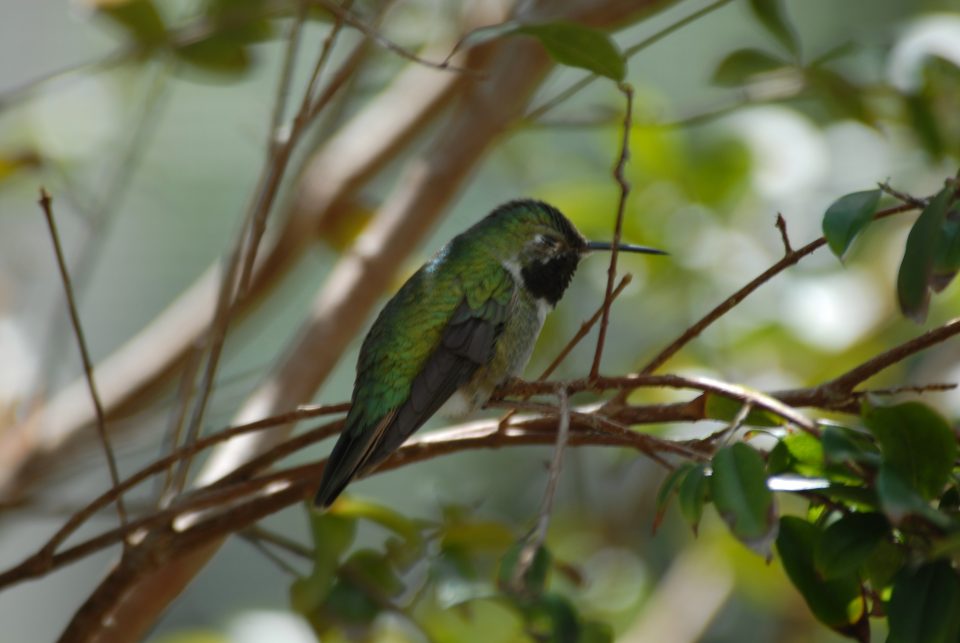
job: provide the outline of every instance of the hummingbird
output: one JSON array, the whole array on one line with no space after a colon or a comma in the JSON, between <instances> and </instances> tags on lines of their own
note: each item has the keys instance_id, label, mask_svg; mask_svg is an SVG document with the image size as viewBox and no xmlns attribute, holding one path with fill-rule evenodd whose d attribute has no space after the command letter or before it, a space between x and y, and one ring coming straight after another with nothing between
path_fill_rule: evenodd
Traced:
<instances>
[{"instance_id":1,"label":"hummingbird","mask_svg":"<svg viewBox=\"0 0 960 643\"><path fill-rule=\"evenodd\" d=\"M417 270L383 307L364 340L360 350L350 408L342 432L327 461L314 503L318 508L328 507L354 478L375 468L442 407L448 415L463 415L484 406L497 386L523 372L548 313L552 311L569 285L581 259L592 251L611 251L613 244L587 240L559 210L539 200L523 199L505 203L446 244L433 258ZM654 254L667 253L644 246L618 244L618 251Z\"/></svg>"}]
</instances>

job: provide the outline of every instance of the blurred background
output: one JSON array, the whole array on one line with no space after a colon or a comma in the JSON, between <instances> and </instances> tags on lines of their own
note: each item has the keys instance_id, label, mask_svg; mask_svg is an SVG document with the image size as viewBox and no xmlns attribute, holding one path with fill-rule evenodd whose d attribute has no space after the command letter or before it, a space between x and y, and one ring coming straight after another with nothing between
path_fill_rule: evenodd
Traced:
<instances>
[{"instance_id":1,"label":"blurred background","mask_svg":"<svg viewBox=\"0 0 960 643\"><path fill-rule=\"evenodd\" d=\"M614 308L603 372L631 373L701 315L783 256L775 216L782 213L795 248L820 236L823 211L840 196L884 182L918 197L930 196L956 171L960 140L960 3L948 0L785 0L783 7L793 38L777 38L744 0L711 3L685 0L664 3L612 33L623 51L702 10L702 14L630 58L627 79L636 89L625 238L669 250L669 259L622 257L620 264L634 279ZM13 439L35 418L34 411L76 383L82 373L48 233L37 203L39 185L50 191L92 358L98 363L133 338L230 249L264 160L291 17L281 10L265 22L271 30L231 51L174 56L137 48L136 24L111 11L138 3L0 0L0 417ZM548 542L556 558L578 567L579 578L555 581L585 615L611 624L619 641L831 641L843 639L817 624L775 560L768 563L733 539L710 511L695 538L674 507L653 534L655 497L664 469L633 452L595 448L568 450ZM663 371L714 377L767 391L816 384L956 314L957 285L935 298L923 328L897 312L895 281L905 238L914 214L869 227L841 262L824 248L759 290L667 364ZM619 190L610 173L617 157L624 98L605 78L546 111L535 111L587 73L558 66L535 91L528 117L496 139L437 222L398 269L397 285L452 236L507 199L537 197L560 207L590 239L610 238ZM437 115L409 150L395 156L335 224L318 232L229 334L203 429L226 427L301 326L316 294L343 252L403 176L404 165L444 123ZM540 506L549 448L522 448L451 455L358 482L350 492L424 521L468 520L490 525L493 543L524 533ZM150 641L313 641L309 625L290 609L291 575L241 538L232 538L164 615ZM35 549L70 513L109 484L93 432L46 465L0 518L0 562L9 568ZM0 593L0 617L6 641L53 641L116 554L108 551ZM452 610L438 597L420 611L428 635L396 616L377 619L370 640L523 640L515 615L475 587L449 584L449 606L471 596L472 614ZM474 12L503 12L504 2L400 0L386 7L380 29L391 40L432 60L440 60ZM278 200L284 206L298 197L297 182L314 151L414 62L375 46L346 91L299 147ZM128 474L160 455L178 392L173 378L150 401L118 411L111 425L122 472ZM542 335L526 376L537 375L601 301L608 264L598 257L585 262ZM877 377L878 385L960 380L956 343L912 358ZM311 16L304 24L293 104L332 25L327 16ZM361 331L313 400L319 404L348 400ZM307 512L295 506L266 519L262 526L309 546ZM155 3L167 24L187 25L219 4L181 0ZM587 374L594 344L587 340L555 375L572 379ZM650 428L665 438L703 435L715 427L700 424ZM960 396L951 392L925 398L952 420L960 414ZM338 63L363 34L347 28L332 56ZM288 462L314 461L329 449L326 443L295 454ZM378 547L386 535L374 527L360 531L359 542ZM114 524L110 511L82 530L89 535ZM669 401L683 396L656 390L636 400ZM380 11L382 2L355 2L358 14ZM145 489L129 501L145 507L155 489Z\"/></svg>"}]
</instances>

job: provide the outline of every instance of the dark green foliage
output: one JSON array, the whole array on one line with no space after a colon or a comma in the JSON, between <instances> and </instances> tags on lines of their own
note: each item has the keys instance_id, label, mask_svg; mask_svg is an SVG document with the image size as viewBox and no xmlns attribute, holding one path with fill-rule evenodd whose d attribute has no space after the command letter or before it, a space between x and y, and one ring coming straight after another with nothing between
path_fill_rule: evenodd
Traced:
<instances>
[{"instance_id":1,"label":"dark green foliage","mask_svg":"<svg viewBox=\"0 0 960 643\"><path fill-rule=\"evenodd\" d=\"M538 39L553 59L560 64L584 69L618 82L624 79L626 72L625 59L617 46L606 33L574 23L566 22L554 22L536 25L526 25L517 29L516 33L532 36Z\"/></svg>"},{"instance_id":2,"label":"dark green foliage","mask_svg":"<svg viewBox=\"0 0 960 643\"><path fill-rule=\"evenodd\" d=\"M848 194L840 198L828 207L823 219L823 233L831 250L838 258L842 258L849 247L858 234L871 222L882 192L878 189Z\"/></svg>"}]
</instances>

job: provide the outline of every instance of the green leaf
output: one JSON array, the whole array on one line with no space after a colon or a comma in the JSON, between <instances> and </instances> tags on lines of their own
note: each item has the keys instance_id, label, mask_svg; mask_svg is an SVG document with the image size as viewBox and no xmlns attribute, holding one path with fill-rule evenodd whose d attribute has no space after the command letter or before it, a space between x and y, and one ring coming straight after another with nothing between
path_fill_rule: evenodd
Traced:
<instances>
[{"instance_id":1,"label":"green leaf","mask_svg":"<svg viewBox=\"0 0 960 643\"><path fill-rule=\"evenodd\" d=\"M896 578L888 608L889 635L887 643L956 643L960 638L960 577L947 561L940 560L925 564L917 569L905 569Z\"/></svg>"},{"instance_id":2,"label":"green leaf","mask_svg":"<svg viewBox=\"0 0 960 643\"><path fill-rule=\"evenodd\" d=\"M358 586L363 589L375 588L378 594L388 597L394 597L402 593L405 587L392 566L383 553L372 549L362 549L353 553L342 566L347 573L341 572L341 577L344 581Z\"/></svg>"},{"instance_id":3,"label":"green leaf","mask_svg":"<svg viewBox=\"0 0 960 643\"><path fill-rule=\"evenodd\" d=\"M869 558L878 545L890 535L890 525L881 513L851 513L828 526L821 538L815 556L817 571L825 579L856 575Z\"/></svg>"},{"instance_id":4,"label":"green leaf","mask_svg":"<svg viewBox=\"0 0 960 643\"><path fill-rule=\"evenodd\" d=\"M924 498L929 500L939 496L947 482L957 454L956 436L946 421L930 407L918 402L908 402L893 406L868 408L863 417L866 425L879 441L884 461L907 484L913 488Z\"/></svg>"},{"instance_id":5,"label":"green leaf","mask_svg":"<svg viewBox=\"0 0 960 643\"><path fill-rule=\"evenodd\" d=\"M536 37L555 61L565 65L584 69L618 82L624 79L626 72L625 59L614 41L604 32L571 22L555 22L536 25L524 25L515 32Z\"/></svg>"},{"instance_id":6,"label":"green leaf","mask_svg":"<svg viewBox=\"0 0 960 643\"><path fill-rule=\"evenodd\" d=\"M920 144L932 160L940 161L946 152L943 131L931 104L931 97L924 92L899 96L904 103L908 120Z\"/></svg>"},{"instance_id":7,"label":"green leaf","mask_svg":"<svg viewBox=\"0 0 960 643\"><path fill-rule=\"evenodd\" d=\"M788 63L767 52L755 49L741 49L730 53L718 64L713 73L711 80L714 84L722 86L740 86L745 84L754 76L780 69L788 65Z\"/></svg>"},{"instance_id":8,"label":"green leaf","mask_svg":"<svg viewBox=\"0 0 960 643\"><path fill-rule=\"evenodd\" d=\"M820 441L824 451L825 462L832 465L841 465L849 463L861 464L871 466L879 466L880 461L879 452L868 435L856 430L846 427L831 425L824 428Z\"/></svg>"},{"instance_id":9,"label":"green leaf","mask_svg":"<svg viewBox=\"0 0 960 643\"><path fill-rule=\"evenodd\" d=\"M314 613L326 600L333 586L341 558L353 543L356 532L356 521L351 518L338 516L328 512L322 513L308 509L308 515L314 547L313 554L313 570L309 576L297 579L290 587L291 608L305 616Z\"/></svg>"},{"instance_id":10,"label":"green leaf","mask_svg":"<svg viewBox=\"0 0 960 643\"><path fill-rule=\"evenodd\" d=\"M767 462L768 471L772 475L787 473L795 473L802 476L811 477L818 477L824 475L824 452L820 441L814 436L802 431L798 431L787 435L781 439L770 453Z\"/></svg>"},{"instance_id":11,"label":"green leaf","mask_svg":"<svg viewBox=\"0 0 960 643\"><path fill-rule=\"evenodd\" d=\"M925 319L929 302L928 284L930 283L933 271L934 254L931 250L939 246L947 210L953 197L954 187L948 185L934 197L915 222L909 233L902 262L898 273L897 290L900 307L903 314L917 322L921 322Z\"/></svg>"},{"instance_id":12,"label":"green leaf","mask_svg":"<svg viewBox=\"0 0 960 643\"><path fill-rule=\"evenodd\" d=\"M812 66L805 69L805 79L809 86L814 92L807 94L821 101L839 120L844 118L858 121L870 126L874 126L876 119L864 98L865 90L840 74L822 67Z\"/></svg>"},{"instance_id":13,"label":"green leaf","mask_svg":"<svg viewBox=\"0 0 960 643\"><path fill-rule=\"evenodd\" d=\"M678 499L682 515L691 526L696 535L703 510L709 491L709 479L706 475L706 464L697 464L689 471L680 484Z\"/></svg>"},{"instance_id":14,"label":"green leaf","mask_svg":"<svg viewBox=\"0 0 960 643\"><path fill-rule=\"evenodd\" d=\"M552 558L550 553L542 544L534 553L532 561L521 561L520 557L526 550L527 540L521 539L508 549L501 560L497 582L501 590L510 595L530 597L541 595L545 589ZM518 565L527 565L521 575Z\"/></svg>"},{"instance_id":15,"label":"green leaf","mask_svg":"<svg viewBox=\"0 0 960 643\"><path fill-rule=\"evenodd\" d=\"M676 468L668 474L659 488L656 500L656 509L653 524L653 531L655 533L661 522L672 498L677 492L680 483L695 466L693 463L684 463Z\"/></svg>"},{"instance_id":16,"label":"green leaf","mask_svg":"<svg viewBox=\"0 0 960 643\"><path fill-rule=\"evenodd\" d=\"M572 603L564 597L558 594L551 593L541 596L531 603L523 602L520 606L526 617L528 634L531 640L553 643L578 643L582 641L579 617Z\"/></svg>"},{"instance_id":17,"label":"green leaf","mask_svg":"<svg viewBox=\"0 0 960 643\"><path fill-rule=\"evenodd\" d=\"M411 543L422 544L421 527L420 523L384 505L379 504L343 495L327 512L340 516L371 521L395 533Z\"/></svg>"},{"instance_id":18,"label":"green leaf","mask_svg":"<svg viewBox=\"0 0 960 643\"><path fill-rule=\"evenodd\" d=\"M773 495L767 486L764 461L757 451L742 442L719 449L713 458L713 472L710 486L714 504L733 534L742 542L765 557L769 557L772 544L776 536L778 523Z\"/></svg>"},{"instance_id":19,"label":"green leaf","mask_svg":"<svg viewBox=\"0 0 960 643\"><path fill-rule=\"evenodd\" d=\"M96 13L111 20L126 30L136 43L144 49L152 49L165 43L167 39L166 27L155 5L152 0L130 0L117 2L109 0L101 0L94 3Z\"/></svg>"},{"instance_id":20,"label":"green leaf","mask_svg":"<svg viewBox=\"0 0 960 643\"><path fill-rule=\"evenodd\" d=\"M215 74L236 76L245 73L251 66L252 60L245 45L228 36L219 34L199 41L176 47L174 51L181 60L198 69Z\"/></svg>"},{"instance_id":21,"label":"green leaf","mask_svg":"<svg viewBox=\"0 0 960 643\"><path fill-rule=\"evenodd\" d=\"M873 550L863 568L864 575L876 592L882 592L890 585L896 575L902 567L906 559L906 555L903 547L888 541L881 541Z\"/></svg>"},{"instance_id":22,"label":"green leaf","mask_svg":"<svg viewBox=\"0 0 960 643\"><path fill-rule=\"evenodd\" d=\"M796 56L799 52L799 45L793 28L787 20L781 0L750 0L750 7L755 16L768 31L790 52Z\"/></svg>"},{"instance_id":23,"label":"green leaf","mask_svg":"<svg viewBox=\"0 0 960 643\"><path fill-rule=\"evenodd\" d=\"M835 629L847 629L866 620L860 585L855 576L843 575L827 580L818 573L815 566L815 557L823 533L815 526L798 517L785 516L780 519L780 528L776 543L778 552L787 575L803 597L815 617L825 624Z\"/></svg>"},{"instance_id":24,"label":"green leaf","mask_svg":"<svg viewBox=\"0 0 960 643\"><path fill-rule=\"evenodd\" d=\"M876 487L884 513L894 525L898 525L907 517L913 515L920 516L942 528L948 528L950 524L949 518L931 507L917 491L909 485L889 465L885 465L880 468L876 481Z\"/></svg>"},{"instance_id":25,"label":"green leaf","mask_svg":"<svg viewBox=\"0 0 960 643\"><path fill-rule=\"evenodd\" d=\"M842 258L852 242L861 231L871 222L881 195L881 189L850 193L841 197L829 206L824 216L822 226L824 235L831 250L838 258Z\"/></svg>"},{"instance_id":26,"label":"green leaf","mask_svg":"<svg viewBox=\"0 0 960 643\"><path fill-rule=\"evenodd\" d=\"M728 422L732 422L742 410L744 402L713 393L707 393L704 411L706 418ZM746 425L760 427L775 427L783 425L785 421L780 417L763 409L751 409L742 422Z\"/></svg>"},{"instance_id":27,"label":"green leaf","mask_svg":"<svg viewBox=\"0 0 960 643\"><path fill-rule=\"evenodd\" d=\"M938 245L935 251L931 279L931 288L936 292L941 292L950 284L960 268L960 212L955 210L948 213L942 229Z\"/></svg>"}]
</instances>

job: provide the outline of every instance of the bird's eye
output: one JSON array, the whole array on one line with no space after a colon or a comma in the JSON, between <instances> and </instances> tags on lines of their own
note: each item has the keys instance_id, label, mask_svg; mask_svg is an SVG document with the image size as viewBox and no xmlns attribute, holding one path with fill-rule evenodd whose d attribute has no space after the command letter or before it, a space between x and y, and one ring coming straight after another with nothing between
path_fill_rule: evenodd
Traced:
<instances>
[{"instance_id":1,"label":"bird's eye","mask_svg":"<svg viewBox=\"0 0 960 643\"><path fill-rule=\"evenodd\" d=\"M547 249L556 249L559 245L559 240L553 237L545 235L537 235L537 243L543 247Z\"/></svg>"}]
</instances>

